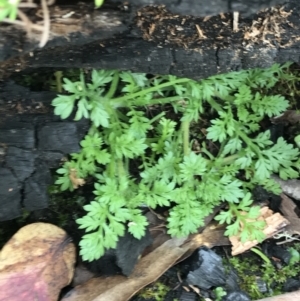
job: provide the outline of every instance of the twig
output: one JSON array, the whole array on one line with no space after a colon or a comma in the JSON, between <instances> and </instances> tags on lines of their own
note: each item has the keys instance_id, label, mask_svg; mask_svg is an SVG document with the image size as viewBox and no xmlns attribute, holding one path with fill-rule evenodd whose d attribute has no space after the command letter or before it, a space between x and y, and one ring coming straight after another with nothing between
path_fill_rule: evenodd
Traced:
<instances>
[{"instance_id":1,"label":"twig","mask_svg":"<svg viewBox=\"0 0 300 301\"><path fill-rule=\"evenodd\" d=\"M239 12L233 12L233 30L234 32L238 32L239 28L238 24L239 22L238 23L239 19Z\"/></svg>"},{"instance_id":2,"label":"twig","mask_svg":"<svg viewBox=\"0 0 300 301\"><path fill-rule=\"evenodd\" d=\"M203 33L203 32L198 24L195 25L198 33L199 38L201 39L206 38L204 34Z\"/></svg>"},{"instance_id":3,"label":"twig","mask_svg":"<svg viewBox=\"0 0 300 301\"><path fill-rule=\"evenodd\" d=\"M22 21L18 20L11 20L7 18L5 18L1 21L9 24L20 26L22 27L26 27L26 23ZM43 31L44 29L44 27L36 24L31 23L31 25L30 25L32 29L34 29L38 31Z\"/></svg>"},{"instance_id":4,"label":"twig","mask_svg":"<svg viewBox=\"0 0 300 301\"><path fill-rule=\"evenodd\" d=\"M43 12L44 26L43 34L42 35L39 46L41 49L46 44L49 38L50 30L50 19L48 7L46 0L41 0L41 4Z\"/></svg>"},{"instance_id":5,"label":"twig","mask_svg":"<svg viewBox=\"0 0 300 301\"><path fill-rule=\"evenodd\" d=\"M279 245L293 241L300 241L300 239L298 237L294 237L291 235L286 231L284 232L278 233L273 236L274 239L278 239L285 238L285 240L280 242L275 243L278 245Z\"/></svg>"},{"instance_id":6,"label":"twig","mask_svg":"<svg viewBox=\"0 0 300 301\"><path fill-rule=\"evenodd\" d=\"M18 8L36 8L37 6L38 5L34 3L30 3L26 2L28 3L21 2L20 4L19 2Z\"/></svg>"},{"instance_id":7,"label":"twig","mask_svg":"<svg viewBox=\"0 0 300 301\"><path fill-rule=\"evenodd\" d=\"M31 28L32 23L29 19L22 11L18 9L17 14L19 18L23 21L25 25L24 26L26 30L28 35L30 34L32 27Z\"/></svg>"},{"instance_id":8,"label":"twig","mask_svg":"<svg viewBox=\"0 0 300 301\"><path fill-rule=\"evenodd\" d=\"M4 18L2 21L6 23L19 26L24 27L27 32L27 34L30 34L32 29L42 32L41 40L40 41L39 46L40 48L44 47L48 40L50 35L50 16L49 12L48 5L55 3L55 0L48 0L48 4L47 5L47 0L41 0L41 3L43 15L43 26L38 25L32 23L25 13L24 13L19 9L18 10L17 14L21 21L19 20L11 20L8 18ZM30 0L27 2L23 2L18 5L18 8L31 8L35 8L38 6Z\"/></svg>"},{"instance_id":9,"label":"twig","mask_svg":"<svg viewBox=\"0 0 300 301\"><path fill-rule=\"evenodd\" d=\"M47 3L48 6L50 6L54 4L55 2L55 0L48 0Z\"/></svg>"}]
</instances>

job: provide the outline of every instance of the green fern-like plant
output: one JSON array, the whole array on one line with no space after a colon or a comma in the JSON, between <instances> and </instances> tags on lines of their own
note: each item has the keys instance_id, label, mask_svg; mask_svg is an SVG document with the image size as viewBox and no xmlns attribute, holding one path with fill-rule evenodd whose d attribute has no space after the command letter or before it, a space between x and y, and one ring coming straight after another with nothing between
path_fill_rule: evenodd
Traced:
<instances>
[{"instance_id":1,"label":"green fern-like plant","mask_svg":"<svg viewBox=\"0 0 300 301\"><path fill-rule=\"evenodd\" d=\"M210 214L216 206L226 201L228 207L215 218L220 222L228 224L226 234L235 235L242 230L242 240L257 239L261 241L264 237L262 231L265 223L254 220L259 214L259 208L252 205L251 190L258 184L275 193L280 193L280 188L269 176L275 172L283 179L298 177L297 164L300 152L281 137L275 142L271 141L270 131L261 131L260 123L264 118L279 115L289 107L288 101L281 95L267 94L288 71L289 63L282 66L276 64L267 70L258 69L219 75L200 81L172 76L151 76L122 71L93 70L88 78L81 74L79 81L74 82L64 79L63 87L66 92L53 100L54 112L62 118L68 118L75 110L75 121L85 117L91 120L91 127L81 144L82 149L80 153L70 154L70 159L58 171L59 176L56 182L62 190L74 190L74 180L94 177L94 201L84 207L87 214L77 220L80 228L86 231L80 244L82 259L90 261L101 257L107 249L115 247L120 236L124 235L125 227L138 239L143 236L148 223L141 210L146 206L153 209L159 206L169 206L169 216L167 220L168 233L174 236L186 236L197 231L204 223L204 218ZM199 149L194 149L191 136L197 135L193 129L202 120L202 116L212 116L204 136L198 141ZM130 169L134 160L139 171ZM215 150L208 146L211 142L216 146ZM160 112L159 107L165 107L164 111ZM247 226L240 230L241 223ZM245 223L247 218L254 221Z\"/></svg>"}]
</instances>

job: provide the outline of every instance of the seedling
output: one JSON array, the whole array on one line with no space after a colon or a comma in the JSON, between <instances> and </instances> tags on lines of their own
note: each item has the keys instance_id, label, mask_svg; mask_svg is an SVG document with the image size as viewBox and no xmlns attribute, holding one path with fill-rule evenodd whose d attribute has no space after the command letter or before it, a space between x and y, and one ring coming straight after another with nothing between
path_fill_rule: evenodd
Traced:
<instances>
[{"instance_id":1,"label":"seedling","mask_svg":"<svg viewBox=\"0 0 300 301\"><path fill-rule=\"evenodd\" d=\"M84 207L88 214L76 221L86 232L80 244L82 259L91 261L102 256L106 249L114 248L120 236L124 235L125 227L138 239L144 235L148 222L141 209L146 206L153 209L159 206L169 206L167 222L168 233L173 236L186 236L197 231L204 223L204 218L223 202L227 203L227 208L216 217L219 222L228 224L225 235L236 235L243 225L241 237L243 242L250 239L263 240L264 222L254 220L259 214L259 206L252 206L251 190L258 184L275 193L280 193L280 186L269 176L275 172L283 179L298 178L297 163L299 151L281 137L274 142L270 139L270 131L262 131L260 123L266 118L278 115L285 111L290 104L282 95L270 95L270 91L288 71L289 63L282 66L276 64L268 69L257 69L214 76L201 81L171 76L151 76L123 71L93 70L90 75L81 74L79 81L72 82L64 77L63 89L68 93L53 99L54 112L63 119L67 118L74 112L76 121L87 117L91 122L91 127L81 144L81 152L70 154L70 160L57 170L59 176L55 183L63 190L73 190L85 182L88 177L95 179L94 201ZM202 138L195 138L205 123L206 127ZM246 222L249 218L254 222Z\"/></svg>"}]
</instances>

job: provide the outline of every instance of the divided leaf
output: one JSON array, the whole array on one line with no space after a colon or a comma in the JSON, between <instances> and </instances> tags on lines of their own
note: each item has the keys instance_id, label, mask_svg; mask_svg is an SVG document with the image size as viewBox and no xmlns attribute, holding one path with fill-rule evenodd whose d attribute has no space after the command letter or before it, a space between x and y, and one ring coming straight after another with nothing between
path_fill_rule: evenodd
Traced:
<instances>
[{"instance_id":1,"label":"divided leaf","mask_svg":"<svg viewBox=\"0 0 300 301\"><path fill-rule=\"evenodd\" d=\"M76 98L78 98L74 95L70 96L64 95L59 95L59 96L55 98L52 102L52 105L55 106L54 113L55 115L59 115L62 119L64 119L68 118L71 114L73 110Z\"/></svg>"},{"instance_id":2,"label":"divided leaf","mask_svg":"<svg viewBox=\"0 0 300 301\"><path fill-rule=\"evenodd\" d=\"M280 78L295 80L287 77L286 66L277 65L267 69L247 70L214 76L199 82L170 75L164 76L152 76L125 71L93 70L90 74L88 84L82 71L80 81L72 82L65 78L63 88L71 95L60 95L53 100L54 113L64 119L70 116L76 106L75 120L89 118L92 122L92 127L80 144L82 148L79 153L71 154L71 161L65 163L57 172L59 176L56 182L62 190L73 190L87 179L98 179L94 191L95 199L83 208L88 212L77 221L81 229L85 229L86 233L81 242L81 254L84 260L98 259L107 249L115 247L120 236L124 235L125 226L138 240L144 235L148 224L141 208L147 206L154 209L158 206L169 206L168 233L174 236L184 236L195 233L212 210L223 202L227 203L228 208L216 217L219 223L227 223L226 235L241 233L242 240L263 238L263 222L256 219L259 214L258 207L252 207L251 189L258 184L275 193L280 193L280 188L269 177L276 172L284 179L299 177L299 151L280 137L276 143L271 142L270 131L258 133L265 117L272 117L280 114L289 107L287 100L279 95L266 95ZM186 138L193 138L193 143ZM200 116L205 111L204 118Z\"/></svg>"},{"instance_id":3,"label":"divided leaf","mask_svg":"<svg viewBox=\"0 0 300 301\"><path fill-rule=\"evenodd\" d=\"M196 175L200 176L204 174L206 171L206 161L201 155L197 155L193 152L192 151L189 155L184 157L183 163L179 164L180 170L180 174L182 181L188 181L193 179Z\"/></svg>"}]
</instances>

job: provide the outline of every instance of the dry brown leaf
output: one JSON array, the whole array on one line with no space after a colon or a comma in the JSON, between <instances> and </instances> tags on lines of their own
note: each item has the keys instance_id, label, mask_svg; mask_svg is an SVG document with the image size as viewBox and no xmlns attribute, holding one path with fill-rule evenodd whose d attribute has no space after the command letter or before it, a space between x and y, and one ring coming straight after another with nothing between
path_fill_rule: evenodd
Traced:
<instances>
[{"instance_id":1,"label":"dry brown leaf","mask_svg":"<svg viewBox=\"0 0 300 301\"><path fill-rule=\"evenodd\" d=\"M300 235L300 220L297 214L296 215L296 211L298 211L298 207L296 205L289 197L282 193L281 196L282 200L280 208L280 210L283 214L285 218L289 221L290 224L285 228L285 233L287 233L289 237L290 236L296 235Z\"/></svg>"},{"instance_id":2,"label":"dry brown leaf","mask_svg":"<svg viewBox=\"0 0 300 301\"><path fill-rule=\"evenodd\" d=\"M166 241L150 253L143 257L136 266L131 276L127 278L124 276L117 276L105 278L104 277L94 278L82 285L76 287L61 301L103 301L125 301L129 299L142 288L158 279L161 275L173 265L186 258L198 248L203 245L210 247L230 244L228 238L224 236L224 229L220 229L220 227L216 226L216 222L211 222L202 233L194 235L189 238L177 239L170 239ZM160 241L160 235L156 238Z\"/></svg>"},{"instance_id":3,"label":"dry brown leaf","mask_svg":"<svg viewBox=\"0 0 300 301\"><path fill-rule=\"evenodd\" d=\"M92 279L85 284L77 287L66 297L61 300L63 301L99 301L103 300L108 301L124 301L129 299L138 291L145 286L157 279L167 270L189 249L189 245L181 246L186 239L175 239L175 238L166 242L151 253L144 257L139 261L130 277L120 276L109 277L107 278L101 277Z\"/></svg>"},{"instance_id":4,"label":"dry brown leaf","mask_svg":"<svg viewBox=\"0 0 300 301\"><path fill-rule=\"evenodd\" d=\"M85 180L81 178L79 178L77 177L77 173L76 169L72 168L70 170L69 177L72 183L74 189L76 189L80 186L83 186L85 184Z\"/></svg>"},{"instance_id":5,"label":"dry brown leaf","mask_svg":"<svg viewBox=\"0 0 300 301\"><path fill-rule=\"evenodd\" d=\"M224 235L225 230L225 226L224 225L220 225L215 221L211 221L207 226L202 233L196 234L191 236L187 243L189 243L190 247L188 251L177 262L177 263L187 258L192 255L193 252L200 247L203 246L210 248L217 246L224 246L231 245L231 244L228 237Z\"/></svg>"},{"instance_id":6,"label":"dry brown leaf","mask_svg":"<svg viewBox=\"0 0 300 301\"><path fill-rule=\"evenodd\" d=\"M19 301L31 301L35 300L52 301L57 301L62 288L69 284L73 277L75 258L75 248L68 237L65 231L53 225L45 223L33 223L22 228L13 236L3 248L0 253L0 300Z\"/></svg>"},{"instance_id":7,"label":"dry brown leaf","mask_svg":"<svg viewBox=\"0 0 300 301\"><path fill-rule=\"evenodd\" d=\"M266 238L270 238L280 230L289 224L289 221L283 217L283 216L278 213L273 214L273 211L271 210L267 207L263 207L259 209L261 213L257 220L263 220L266 222L266 226L263 231L266 236ZM249 241L242 243L240 239L240 235L230 237L229 238L232 244L232 255L234 256L242 253L251 248L259 243L257 240Z\"/></svg>"}]
</instances>

